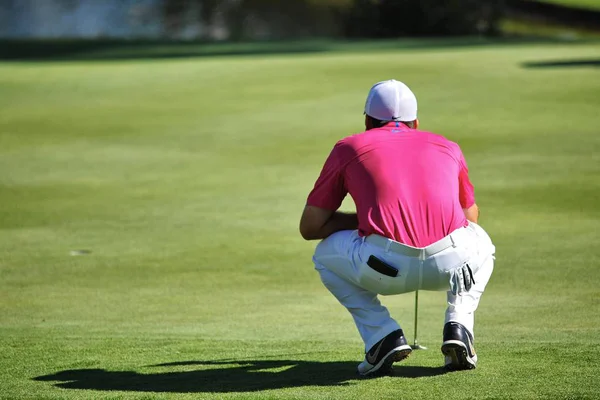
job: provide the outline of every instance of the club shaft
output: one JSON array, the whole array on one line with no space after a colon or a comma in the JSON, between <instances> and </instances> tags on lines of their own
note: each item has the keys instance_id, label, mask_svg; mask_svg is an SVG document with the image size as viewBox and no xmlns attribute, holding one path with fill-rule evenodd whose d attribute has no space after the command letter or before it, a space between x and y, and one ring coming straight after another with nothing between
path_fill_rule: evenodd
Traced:
<instances>
[{"instance_id":1,"label":"club shaft","mask_svg":"<svg viewBox=\"0 0 600 400\"><path fill-rule=\"evenodd\" d=\"M417 289L415 292L415 301L414 322L414 347L418 346L418 338L417 334L418 330L418 298L419 292Z\"/></svg>"}]
</instances>

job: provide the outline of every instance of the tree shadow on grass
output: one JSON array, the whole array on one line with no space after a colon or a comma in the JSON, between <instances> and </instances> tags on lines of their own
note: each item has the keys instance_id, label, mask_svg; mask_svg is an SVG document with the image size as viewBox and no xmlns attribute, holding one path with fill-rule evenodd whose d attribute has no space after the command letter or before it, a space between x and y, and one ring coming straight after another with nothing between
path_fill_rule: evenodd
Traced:
<instances>
[{"instance_id":1,"label":"tree shadow on grass","mask_svg":"<svg viewBox=\"0 0 600 400\"><path fill-rule=\"evenodd\" d=\"M554 40L548 39L518 37L506 38L457 37L455 38L411 38L380 40L335 40L323 39L287 41L229 42L219 43L195 41L139 40L116 40L108 39L86 40L68 39L26 40L0 39L0 61L38 62L49 61L105 61L151 59L189 58L221 56L261 56L291 54L318 53L342 51L413 50L430 50L530 43L549 42Z\"/></svg>"},{"instance_id":2,"label":"tree shadow on grass","mask_svg":"<svg viewBox=\"0 0 600 400\"><path fill-rule=\"evenodd\" d=\"M522 65L526 68L554 68L577 67L600 67L600 59L596 58L597 59L582 59L560 60L556 60L536 62L527 62Z\"/></svg>"},{"instance_id":3,"label":"tree shadow on grass","mask_svg":"<svg viewBox=\"0 0 600 400\"><path fill-rule=\"evenodd\" d=\"M360 379L356 374L356 362L324 362L289 360L249 360L247 361L188 361L155 365L150 367L180 367L183 371L149 373L140 373L133 371L110 371L98 369L65 370L54 374L36 377L35 381L60 381L54 386L65 389L86 389L106 391L163 392L175 393L226 392L247 392L307 386L344 386ZM404 366L396 366L392 377L403 378L414 378L435 376L446 373L443 368Z\"/></svg>"}]
</instances>

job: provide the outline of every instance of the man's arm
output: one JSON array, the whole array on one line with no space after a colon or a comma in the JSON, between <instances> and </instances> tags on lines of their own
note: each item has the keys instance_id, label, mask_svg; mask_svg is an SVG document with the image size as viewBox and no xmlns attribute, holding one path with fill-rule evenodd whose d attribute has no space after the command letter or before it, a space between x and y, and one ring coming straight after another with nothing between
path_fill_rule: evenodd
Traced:
<instances>
[{"instance_id":1,"label":"man's arm","mask_svg":"<svg viewBox=\"0 0 600 400\"><path fill-rule=\"evenodd\" d=\"M358 221L356 213L345 213L337 211L333 211L313 206L307 205L304 210L300 222L300 233L305 240L310 240L323 239L338 231L345 230L353 230L358 228Z\"/></svg>"},{"instance_id":2,"label":"man's arm","mask_svg":"<svg viewBox=\"0 0 600 400\"><path fill-rule=\"evenodd\" d=\"M476 203L474 203L471 207L463 209L466 218L470 221L476 223L478 223L479 213L479 209Z\"/></svg>"},{"instance_id":3,"label":"man's arm","mask_svg":"<svg viewBox=\"0 0 600 400\"><path fill-rule=\"evenodd\" d=\"M458 157L460 169L459 172L459 200L464 212L466 219L471 222L478 223L479 215L479 209L475 201L474 190L473 185L470 180L467 164L463 154L459 146L456 144L458 152Z\"/></svg>"}]
</instances>

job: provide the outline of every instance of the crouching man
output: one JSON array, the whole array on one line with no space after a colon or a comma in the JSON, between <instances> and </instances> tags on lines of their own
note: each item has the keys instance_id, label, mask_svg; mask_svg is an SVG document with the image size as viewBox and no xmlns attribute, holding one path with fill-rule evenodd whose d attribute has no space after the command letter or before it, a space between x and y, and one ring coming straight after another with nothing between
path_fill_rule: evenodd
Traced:
<instances>
[{"instance_id":1,"label":"crouching man","mask_svg":"<svg viewBox=\"0 0 600 400\"><path fill-rule=\"evenodd\" d=\"M395 295L420 290L447 291L447 305L441 350L445 357L445 367L455 370L475 368L477 361L474 345L474 313L493 270L495 248L486 232L477 224L479 213L464 156L458 145L442 136L418 130L417 101L411 90L401 82L390 80L377 83L370 89L365 106L365 132L343 138L334 145L309 196L300 221L300 232L306 240L323 239L316 247L313 261L324 285L351 314L365 345L365 359L358 367L358 374L365 376L391 373L393 363L407 357L411 352L401 328L378 299L378 295ZM356 205L356 213L344 213L337 211L348 192Z\"/></svg>"}]
</instances>

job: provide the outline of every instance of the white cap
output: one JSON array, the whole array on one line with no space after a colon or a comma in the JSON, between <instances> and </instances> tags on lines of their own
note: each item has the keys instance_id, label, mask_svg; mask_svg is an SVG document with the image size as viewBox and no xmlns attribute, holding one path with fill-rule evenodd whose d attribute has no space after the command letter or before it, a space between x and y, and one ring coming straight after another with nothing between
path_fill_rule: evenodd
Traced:
<instances>
[{"instance_id":1,"label":"white cap","mask_svg":"<svg viewBox=\"0 0 600 400\"><path fill-rule=\"evenodd\" d=\"M364 113L371 117L381 121L402 121L407 122L417 120L417 101L415 96L411 90L403 83L395 80L388 80L377 83L371 88L366 101Z\"/></svg>"}]
</instances>

